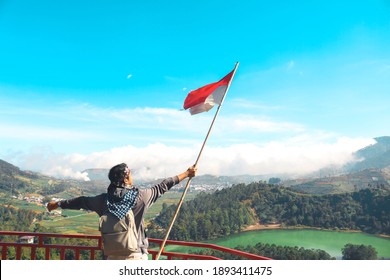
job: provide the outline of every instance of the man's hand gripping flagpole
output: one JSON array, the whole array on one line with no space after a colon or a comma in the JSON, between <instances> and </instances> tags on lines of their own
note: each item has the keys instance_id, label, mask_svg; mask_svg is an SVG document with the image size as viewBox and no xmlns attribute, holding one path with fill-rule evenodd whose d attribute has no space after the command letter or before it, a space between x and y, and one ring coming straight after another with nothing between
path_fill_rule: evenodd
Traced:
<instances>
[{"instance_id":1,"label":"man's hand gripping flagpole","mask_svg":"<svg viewBox=\"0 0 390 280\"><path fill-rule=\"evenodd\" d=\"M237 69L239 65L239 62L237 62L232 72L231 72L218 82L210 84L196 90L190 92L185 101L184 108L186 109L190 109L191 114L195 114L210 110L214 104L219 104L206 136L194 165L195 169L196 168L213 127L216 119L222 106L224 100L227 92L233 79ZM180 210L182 204L191 182L192 178L191 176L187 182L184 190L172 220L167 230L167 232L160 247L159 253L155 256L158 261L164 249L171 230ZM223 90L221 93L221 89Z\"/></svg>"}]
</instances>

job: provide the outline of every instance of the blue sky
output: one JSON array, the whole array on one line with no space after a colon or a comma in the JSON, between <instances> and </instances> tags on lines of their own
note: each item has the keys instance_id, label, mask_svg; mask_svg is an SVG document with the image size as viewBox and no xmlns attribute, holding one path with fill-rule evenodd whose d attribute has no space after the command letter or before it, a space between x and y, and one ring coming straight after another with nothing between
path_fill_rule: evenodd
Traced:
<instances>
[{"instance_id":1,"label":"blue sky","mask_svg":"<svg viewBox=\"0 0 390 280\"><path fill-rule=\"evenodd\" d=\"M87 178L81 171L87 168L108 167L124 161L137 170L140 177L158 177L175 174L194 162L215 111L193 116L180 110L188 91L218 80L233 69L236 61L241 62L198 168L200 174L209 173L219 175L288 173L293 175L311 172L328 165L340 165L351 160L353 152L373 142L372 138L389 134L390 110L390 0L352 1L59 1L44 1L2 0L0 6L0 158L24 168L56 176Z\"/></svg>"}]
</instances>

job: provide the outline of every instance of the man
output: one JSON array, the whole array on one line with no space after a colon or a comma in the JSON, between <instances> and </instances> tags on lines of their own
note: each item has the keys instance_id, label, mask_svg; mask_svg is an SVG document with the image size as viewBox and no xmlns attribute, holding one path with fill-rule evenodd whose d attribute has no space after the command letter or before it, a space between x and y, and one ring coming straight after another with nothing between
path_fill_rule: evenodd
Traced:
<instances>
[{"instance_id":1,"label":"man","mask_svg":"<svg viewBox=\"0 0 390 280\"><path fill-rule=\"evenodd\" d=\"M129 211L133 210L135 224L138 235L138 251L126 256L121 256L109 255L106 259L119 260L129 259L136 260L148 260L148 241L145 233L144 216L149 207L163 194L184 179L195 176L197 170L193 165L184 172L176 176L165 179L160 183L148 189L139 189L132 186L133 182L131 172L126 164L122 163L111 168L108 175L110 182L107 192L93 197L87 197L83 196L67 200L63 200L58 202L50 202L47 206L48 212L60 207L64 209L82 209L94 211L101 217L107 211L120 218L124 216Z\"/></svg>"}]
</instances>

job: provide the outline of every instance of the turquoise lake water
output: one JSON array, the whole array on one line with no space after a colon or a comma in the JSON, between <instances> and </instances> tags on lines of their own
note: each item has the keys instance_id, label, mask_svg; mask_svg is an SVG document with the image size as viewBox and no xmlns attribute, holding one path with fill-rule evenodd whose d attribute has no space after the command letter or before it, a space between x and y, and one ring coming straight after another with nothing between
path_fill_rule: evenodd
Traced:
<instances>
[{"instance_id":1,"label":"turquoise lake water","mask_svg":"<svg viewBox=\"0 0 390 280\"><path fill-rule=\"evenodd\" d=\"M275 244L285 246L294 246L303 247L306 249L322 249L337 259L342 259L342 248L349 243L356 245L364 244L373 246L377 250L378 258L390 259L390 238L387 238L360 232L346 232L319 230L307 229L273 229L271 230L259 230L243 232L218 239L201 242L204 243L211 243L230 248L234 248L240 245L242 246L253 245L260 243ZM167 251L176 251L185 252L194 251L191 248L175 246L167 246Z\"/></svg>"},{"instance_id":2,"label":"turquoise lake water","mask_svg":"<svg viewBox=\"0 0 390 280\"><path fill-rule=\"evenodd\" d=\"M288 246L294 246L303 247L307 249L311 248L324 250L334 257L341 259L342 255L341 251L345 244L349 243L358 245L363 244L372 246L377 250L379 259L382 257L390 260L390 238L381 237L359 232L346 232L304 229L297 230L293 229L274 229L272 230L260 230L244 232L208 242L222 246L233 248L239 245L253 245L257 243L264 243Z\"/></svg>"}]
</instances>

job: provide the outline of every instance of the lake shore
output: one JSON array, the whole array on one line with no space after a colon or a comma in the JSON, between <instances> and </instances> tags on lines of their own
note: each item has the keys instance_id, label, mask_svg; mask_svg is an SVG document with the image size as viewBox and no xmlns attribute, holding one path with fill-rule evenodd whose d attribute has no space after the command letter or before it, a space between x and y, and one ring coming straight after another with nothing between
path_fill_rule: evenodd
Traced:
<instances>
[{"instance_id":1,"label":"lake shore","mask_svg":"<svg viewBox=\"0 0 390 280\"><path fill-rule=\"evenodd\" d=\"M283 225L279 224L263 224L257 223L253 225L250 225L241 231L253 231L257 230L274 229L279 229L286 228L281 226Z\"/></svg>"},{"instance_id":2,"label":"lake shore","mask_svg":"<svg viewBox=\"0 0 390 280\"><path fill-rule=\"evenodd\" d=\"M255 223L257 224L247 226L247 227L242 230L243 232L250 231L264 230L281 229L312 229L326 231L351 232L355 232L364 233L364 232L360 230L344 229L329 229L317 227L301 226L282 226L282 224L265 224ZM373 234L379 237L386 238L390 239L390 235L382 234Z\"/></svg>"}]
</instances>

